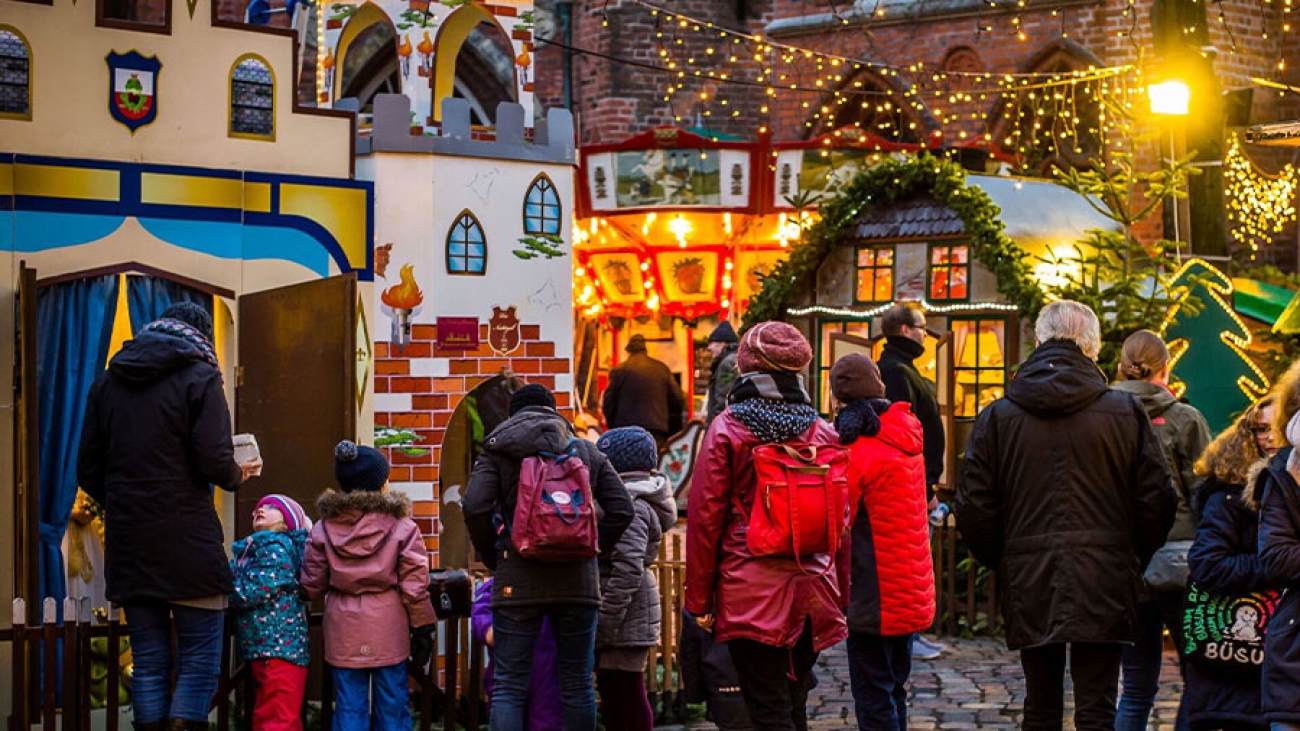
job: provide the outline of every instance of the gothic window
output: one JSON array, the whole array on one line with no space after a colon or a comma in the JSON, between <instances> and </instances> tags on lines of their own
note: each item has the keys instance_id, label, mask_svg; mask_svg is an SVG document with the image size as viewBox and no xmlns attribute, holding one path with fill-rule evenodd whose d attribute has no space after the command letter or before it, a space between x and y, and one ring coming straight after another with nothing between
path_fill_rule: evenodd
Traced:
<instances>
[{"instance_id":1,"label":"gothic window","mask_svg":"<svg viewBox=\"0 0 1300 731\"><path fill-rule=\"evenodd\" d=\"M274 77L269 65L259 57L249 55L241 58L232 68L230 86L230 136L260 139L275 140Z\"/></svg>"},{"instance_id":2,"label":"gothic window","mask_svg":"<svg viewBox=\"0 0 1300 731\"><path fill-rule=\"evenodd\" d=\"M472 212L466 210L459 215L450 229L447 239L447 270L450 275L481 275L485 273L487 255L485 235L481 225Z\"/></svg>"},{"instance_id":3,"label":"gothic window","mask_svg":"<svg viewBox=\"0 0 1300 731\"><path fill-rule=\"evenodd\" d=\"M1005 98L1001 112L1003 121L995 127L994 140L1005 151L1018 154L1022 158L1025 172L1047 176L1055 169L1092 166L1102 153L1101 123L1102 113L1102 81L1091 80L1052 89L1033 89ZM1058 74L1060 78L1068 78L1083 63L1059 52L1032 68L1037 74Z\"/></svg>"},{"instance_id":4,"label":"gothic window","mask_svg":"<svg viewBox=\"0 0 1300 731\"><path fill-rule=\"evenodd\" d=\"M30 77L31 59L28 46L22 36L15 29L0 25L0 118L31 119L31 81Z\"/></svg>"},{"instance_id":5,"label":"gothic window","mask_svg":"<svg viewBox=\"0 0 1300 731\"><path fill-rule=\"evenodd\" d=\"M556 189L547 175L541 174L533 182L527 191L524 206L524 233L530 235L559 236L562 214L560 201Z\"/></svg>"}]
</instances>

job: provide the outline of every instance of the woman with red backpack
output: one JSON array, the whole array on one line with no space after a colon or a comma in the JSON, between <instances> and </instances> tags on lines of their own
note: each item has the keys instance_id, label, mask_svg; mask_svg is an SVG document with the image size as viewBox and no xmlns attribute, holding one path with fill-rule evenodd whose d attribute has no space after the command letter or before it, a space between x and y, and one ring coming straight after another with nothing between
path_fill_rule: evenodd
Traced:
<instances>
[{"instance_id":1,"label":"woman with red backpack","mask_svg":"<svg viewBox=\"0 0 1300 731\"><path fill-rule=\"evenodd\" d=\"M704 629L713 631L717 641L729 643L752 724L757 731L806 729L806 701L817 653L842 641L848 635L843 613L849 569L848 541L841 541L847 522L847 454L830 425L820 419L807 394L801 373L812 360L811 348L797 328L781 322L762 322L745 333L736 356L739 375L729 398L729 406L709 427L695 468L688 511L687 568L685 607ZM812 489L789 490L778 480L765 478L760 491L758 473L774 474L784 468L816 480ZM796 493L811 496L810 505L791 497ZM804 520L792 526L791 515Z\"/></svg>"}]
</instances>

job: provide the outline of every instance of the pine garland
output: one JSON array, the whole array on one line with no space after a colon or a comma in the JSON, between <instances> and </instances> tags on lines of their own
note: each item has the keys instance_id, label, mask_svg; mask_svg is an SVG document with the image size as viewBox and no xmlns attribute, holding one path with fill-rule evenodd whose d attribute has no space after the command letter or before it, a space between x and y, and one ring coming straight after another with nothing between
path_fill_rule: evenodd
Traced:
<instances>
[{"instance_id":1,"label":"pine garland","mask_svg":"<svg viewBox=\"0 0 1300 731\"><path fill-rule=\"evenodd\" d=\"M1008 302L1017 306L1022 316L1032 320L1047 301L1035 280L1027 253L1002 233L1001 212L984 190L966 184L966 172L958 163L925 155L892 157L859 174L841 190L839 195L820 207L821 219L806 231L785 260L763 279L761 289L751 300L742 322L744 330L764 320L783 319L789 306L798 295L812 287L816 271L833 246L842 241L845 231L865 210L888 205L919 192L927 194L956 213L963 223L975 260L995 275L998 290Z\"/></svg>"}]
</instances>

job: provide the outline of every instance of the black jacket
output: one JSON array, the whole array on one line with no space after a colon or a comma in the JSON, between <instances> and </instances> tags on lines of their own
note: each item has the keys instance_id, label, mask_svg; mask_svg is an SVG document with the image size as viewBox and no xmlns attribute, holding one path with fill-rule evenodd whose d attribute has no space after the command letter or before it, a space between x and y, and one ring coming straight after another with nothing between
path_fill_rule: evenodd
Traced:
<instances>
[{"instance_id":1,"label":"black jacket","mask_svg":"<svg viewBox=\"0 0 1300 731\"><path fill-rule=\"evenodd\" d=\"M1132 396L1109 388L1100 370L1072 341L1052 340L1035 349L1011 383L1006 396L983 409L971 435L955 505L956 523L973 555L986 566L997 567L1001 581L1008 646L1012 649L1067 642L1122 642L1135 640L1136 610L1145 565L1164 542L1174 517L1176 497L1163 452L1140 402Z\"/></svg>"},{"instance_id":2,"label":"black jacket","mask_svg":"<svg viewBox=\"0 0 1300 731\"><path fill-rule=\"evenodd\" d=\"M737 364L737 358L738 346L731 343L724 352L712 363L709 387L709 391L705 425L709 424L726 409L731 389L738 377Z\"/></svg>"},{"instance_id":3,"label":"black jacket","mask_svg":"<svg viewBox=\"0 0 1300 731\"><path fill-rule=\"evenodd\" d=\"M892 402L903 401L911 404L913 413L921 423L924 437L924 450L928 496L932 497L933 486L939 482L943 475L946 441L945 430L933 385L922 376L912 361L923 353L923 346L903 336L888 336L878 364L885 390L885 397Z\"/></svg>"},{"instance_id":4,"label":"black jacket","mask_svg":"<svg viewBox=\"0 0 1300 731\"><path fill-rule=\"evenodd\" d=\"M1300 512L1292 506L1300 506L1300 488L1285 466L1293 448L1288 447L1277 454L1260 475L1255 494L1262 495L1260 505L1259 540L1260 561L1265 581L1274 587L1287 589L1274 615L1269 619L1265 641L1265 658L1263 667L1262 706L1266 719L1270 722L1300 723L1300 594Z\"/></svg>"},{"instance_id":5,"label":"black jacket","mask_svg":"<svg viewBox=\"0 0 1300 731\"><path fill-rule=\"evenodd\" d=\"M229 593L233 588L221 523L213 506L212 483L232 492L242 484L241 470L234 460L230 418L220 372L203 360L199 350L184 339L149 331L126 343L90 388L76 472L82 489L105 507L107 598L114 602L190 599Z\"/></svg>"},{"instance_id":6,"label":"black jacket","mask_svg":"<svg viewBox=\"0 0 1300 731\"><path fill-rule=\"evenodd\" d=\"M463 501L463 513L469 536L485 565L495 573L492 607L567 604L594 606L600 605L600 588L597 559L568 563L535 561L516 556L502 516L514 518L521 460L544 451L563 453L574 435L568 422L551 408L528 406L491 431L484 442L484 450L476 460ZM610 553L634 517L634 509L627 489L604 455L591 442L577 440L578 456L588 467L594 500L603 513L598 525L600 553Z\"/></svg>"},{"instance_id":7,"label":"black jacket","mask_svg":"<svg viewBox=\"0 0 1300 731\"><path fill-rule=\"evenodd\" d=\"M610 429L628 426L637 426L666 435L672 435L681 430L684 424L685 397L668 367L663 363L650 357L644 352L636 352L610 372L609 384L602 401L602 410L607 425Z\"/></svg>"},{"instance_id":8,"label":"black jacket","mask_svg":"<svg viewBox=\"0 0 1300 731\"><path fill-rule=\"evenodd\" d=\"M1227 484L1208 477L1201 484L1196 508L1202 515L1189 556L1191 580L1202 590L1220 594L1241 595L1269 588L1263 577L1258 551L1258 508L1252 490L1243 491L1243 486ZM1253 725L1265 730L1267 726L1261 706L1261 676L1259 672L1229 671L1206 668L1190 662L1184 664L1184 701L1192 728L1215 729Z\"/></svg>"}]
</instances>

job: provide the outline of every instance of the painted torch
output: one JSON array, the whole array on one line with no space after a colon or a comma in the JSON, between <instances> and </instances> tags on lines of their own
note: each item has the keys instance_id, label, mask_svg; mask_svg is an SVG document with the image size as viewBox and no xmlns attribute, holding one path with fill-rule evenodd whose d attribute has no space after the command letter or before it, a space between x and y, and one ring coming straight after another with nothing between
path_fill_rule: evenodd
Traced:
<instances>
[{"instance_id":1,"label":"painted torch","mask_svg":"<svg viewBox=\"0 0 1300 731\"><path fill-rule=\"evenodd\" d=\"M423 295L413 276L413 265L405 264L400 269L400 282L382 292L381 301L392 309L391 343L396 344L399 353L410 340L411 330L410 318L412 313L423 301Z\"/></svg>"}]
</instances>

